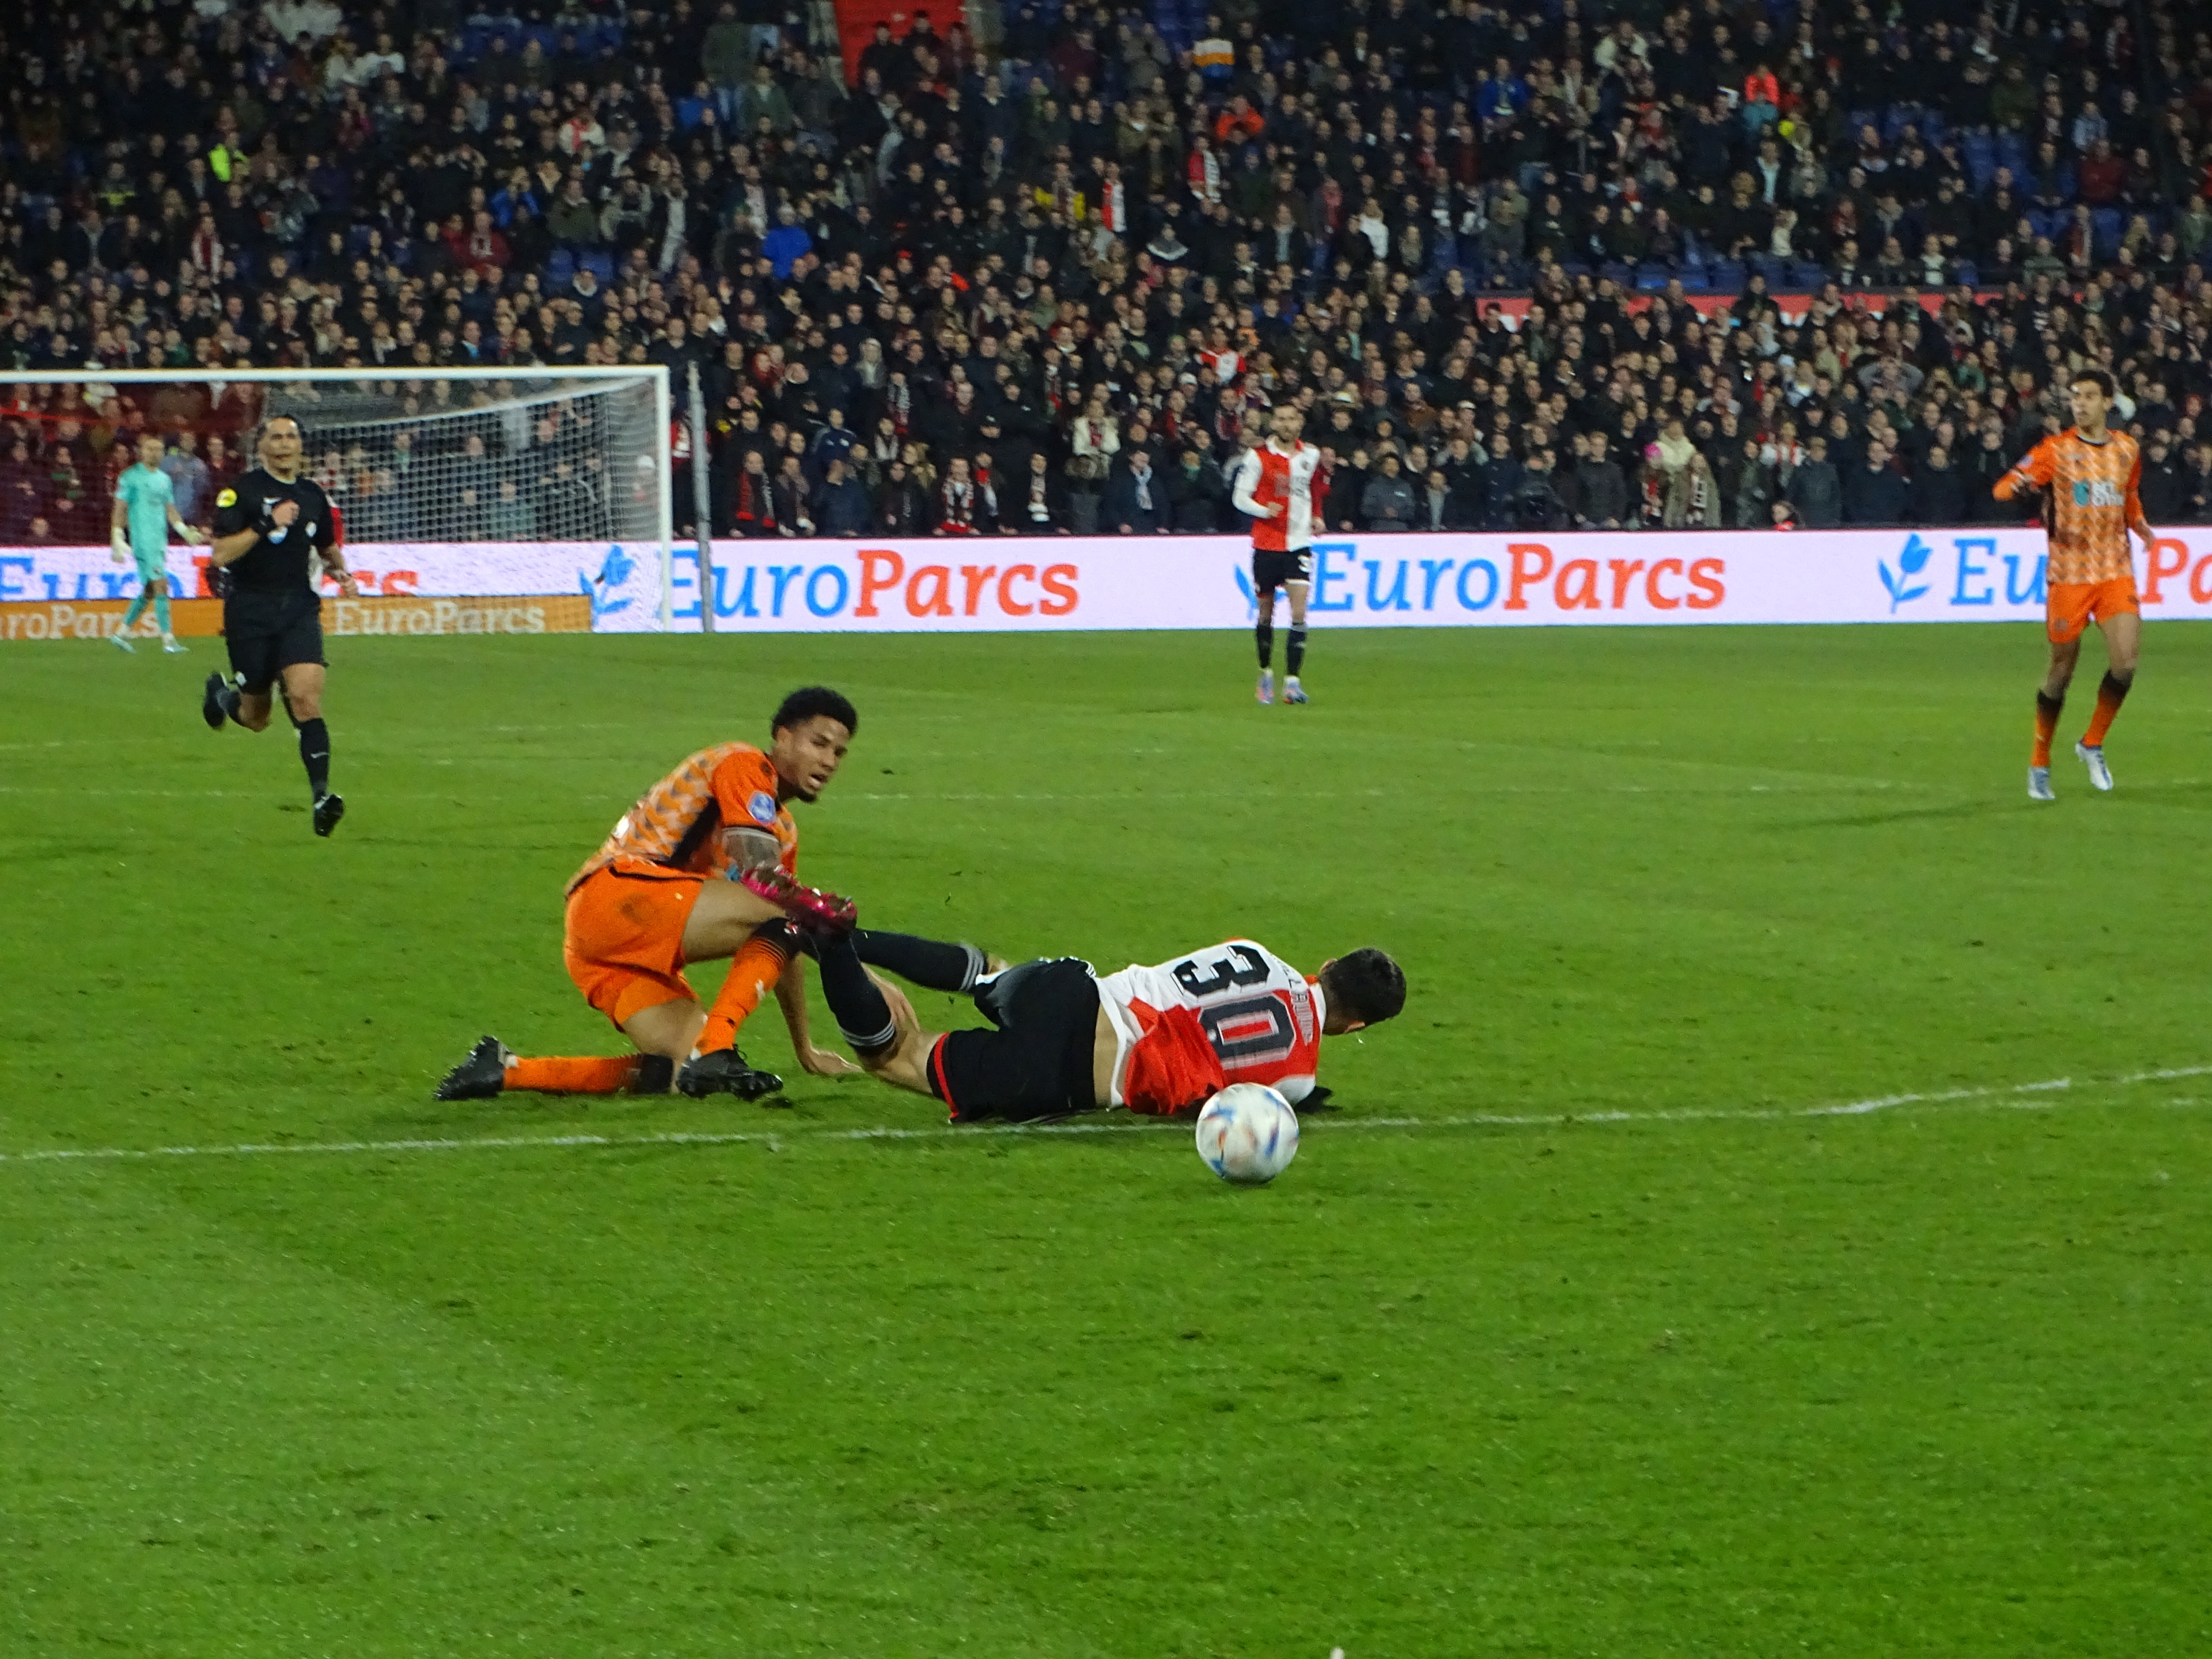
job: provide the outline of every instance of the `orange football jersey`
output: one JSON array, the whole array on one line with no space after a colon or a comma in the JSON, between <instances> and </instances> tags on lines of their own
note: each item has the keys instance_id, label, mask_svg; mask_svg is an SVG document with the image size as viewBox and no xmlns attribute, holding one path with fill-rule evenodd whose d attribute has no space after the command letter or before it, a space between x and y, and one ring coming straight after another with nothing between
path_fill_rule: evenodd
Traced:
<instances>
[{"instance_id":1,"label":"orange football jersey","mask_svg":"<svg viewBox=\"0 0 2212 1659\"><path fill-rule=\"evenodd\" d=\"M2023 480L2045 490L2048 551L2047 582L2053 585L2095 583L2131 576L2134 569L2126 531L2146 524L2137 493L2141 470L2137 441L2127 434L2111 431L2102 443L2092 443L2071 428L2044 440L1997 484L1995 494L2010 499Z\"/></svg>"},{"instance_id":2,"label":"orange football jersey","mask_svg":"<svg viewBox=\"0 0 2212 1659\"><path fill-rule=\"evenodd\" d=\"M781 867L795 873L797 836L795 823L778 799L778 776L768 756L751 745L732 742L694 753L652 787L616 824L607 838L568 884L570 891L597 870L617 862L635 860L702 875L727 875L732 866L720 832L727 829L750 830L775 841Z\"/></svg>"}]
</instances>

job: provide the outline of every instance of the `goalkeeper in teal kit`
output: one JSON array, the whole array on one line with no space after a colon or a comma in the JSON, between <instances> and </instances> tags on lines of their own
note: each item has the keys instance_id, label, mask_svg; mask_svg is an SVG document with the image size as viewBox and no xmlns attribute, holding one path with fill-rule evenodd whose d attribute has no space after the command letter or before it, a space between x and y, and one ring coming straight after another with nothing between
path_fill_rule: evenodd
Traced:
<instances>
[{"instance_id":1,"label":"goalkeeper in teal kit","mask_svg":"<svg viewBox=\"0 0 2212 1659\"><path fill-rule=\"evenodd\" d=\"M126 635L151 603L155 613L165 653L181 653L185 649L173 634L166 562L169 531L173 526L188 544L204 544L206 536L184 522L175 506L171 480L160 467L166 448L160 436L149 434L138 439L137 463L125 470L118 479L112 514L111 544L113 560L119 564L134 558L142 586L112 641L125 653L134 650Z\"/></svg>"}]
</instances>

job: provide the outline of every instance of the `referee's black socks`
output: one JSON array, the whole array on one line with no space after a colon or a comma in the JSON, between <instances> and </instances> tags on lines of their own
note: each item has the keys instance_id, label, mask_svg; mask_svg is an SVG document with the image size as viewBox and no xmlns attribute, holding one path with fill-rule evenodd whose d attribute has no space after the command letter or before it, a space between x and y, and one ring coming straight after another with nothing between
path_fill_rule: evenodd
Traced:
<instances>
[{"instance_id":1,"label":"referee's black socks","mask_svg":"<svg viewBox=\"0 0 2212 1659\"><path fill-rule=\"evenodd\" d=\"M325 723L319 716L297 723L301 757L307 775L313 798L319 801L327 793L330 766L330 740Z\"/></svg>"}]
</instances>

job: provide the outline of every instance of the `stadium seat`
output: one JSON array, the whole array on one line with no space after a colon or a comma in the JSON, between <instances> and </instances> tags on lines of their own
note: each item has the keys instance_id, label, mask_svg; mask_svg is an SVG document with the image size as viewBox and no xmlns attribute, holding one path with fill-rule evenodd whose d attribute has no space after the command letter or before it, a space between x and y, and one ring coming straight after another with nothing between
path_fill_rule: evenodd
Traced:
<instances>
[{"instance_id":1,"label":"stadium seat","mask_svg":"<svg viewBox=\"0 0 2212 1659\"><path fill-rule=\"evenodd\" d=\"M1719 292L1741 292L1746 283L1746 270L1741 262L1734 259L1723 258L1714 261L1708 266L1706 275L1711 289Z\"/></svg>"},{"instance_id":2,"label":"stadium seat","mask_svg":"<svg viewBox=\"0 0 2212 1659\"><path fill-rule=\"evenodd\" d=\"M2124 215L2119 208L2105 207L2093 210L2091 216L2093 250L2099 259L2109 260L2117 257L2124 228Z\"/></svg>"}]
</instances>

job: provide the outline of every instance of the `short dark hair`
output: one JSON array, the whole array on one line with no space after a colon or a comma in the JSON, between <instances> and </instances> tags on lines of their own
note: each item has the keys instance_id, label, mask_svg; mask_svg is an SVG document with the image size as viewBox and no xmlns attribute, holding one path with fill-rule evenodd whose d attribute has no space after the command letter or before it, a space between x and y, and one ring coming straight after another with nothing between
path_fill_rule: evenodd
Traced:
<instances>
[{"instance_id":1,"label":"short dark hair","mask_svg":"<svg viewBox=\"0 0 2212 1659\"><path fill-rule=\"evenodd\" d=\"M1403 1010L1407 988L1401 969L1389 955L1378 948L1364 947L1331 961L1322 971L1319 981L1328 1010L1370 1026L1392 1018Z\"/></svg>"},{"instance_id":2,"label":"short dark hair","mask_svg":"<svg viewBox=\"0 0 2212 1659\"><path fill-rule=\"evenodd\" d=\"M2087 383L2094 385L2105 398L2109 401L2114 398L2117 391L2112 374L2101 369L2092 368L2083 370L2071 376L2069 385Z\"/></svg>"},{"instance_id":3,"label":"short dark hair","mask_svg":"<svg viewBox=\"0 0 2212 1659\"><path fill-rule=\"evenodd\" d=\"M803 688L789 694L781 702L771 721L771 736L781 730L796 726L817 716L827 716L843 725L849 734L857 733L858 716L852 702L834 690L817 686Z\"/></svg>"},{"instance_id":4,"label":"short dark hair","mask_svg":"<svg viewBox=\"0 0 2212 1659\"><path fill-rule=\"evenodd\" d=\"M268 435L270 428L277 421L288 421L293 424L303 444L306 440L304 423L297 416L288 412L281 412L265 416L261 426L260 437L264 438Z\"/></svg>"}]
</instances>

